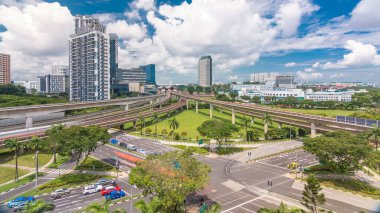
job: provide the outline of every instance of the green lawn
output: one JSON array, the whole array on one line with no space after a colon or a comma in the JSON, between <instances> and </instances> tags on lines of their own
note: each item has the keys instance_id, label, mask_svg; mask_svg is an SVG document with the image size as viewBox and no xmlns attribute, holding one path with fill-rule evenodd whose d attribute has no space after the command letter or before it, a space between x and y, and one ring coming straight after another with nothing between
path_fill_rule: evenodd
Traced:
<instances>
[{"instance_id":1,"label":"green lawn","mask_svg":"<svg viewBox=\"0 0 380 213\"><path fill-rule=\"evenodd\" d=\"M15 95L7 95L1 94L0 97L0 107L4 107L21 106L31 105L42 104L62 103L64 103L68 101L62 98L52 98L35 95L23 95L19 96Z\"/></svg>"},{"instance_id":2,"label":"green lawn","mask_svg":"<svg viewBox=\"0 0 380 213\"><path fill-rule=\"evenodd\" d=\"M0 184L5 183L9 181L14 180L15 174L15 168L11 167L0 166ZM19 177L28 173L28 170L18 169L18 173Z\"/></svg>"},{"instance_id":3,"label":"green lawn","mask_svg":"<svg viewBox=\"0 0 380 213\"><path fill-rule=\"evenodd\" d=\"M56 169L64 163L70 159L70 156L62 156L58 154L57 153L56 162L57 163L52 163L47 167L50 168L54 168Z\"/></svg>"},{"instance_id":4,"label":"green lawn","mask_svg":"<svg viewBox=\"0 0 380 213\"><path fill-rule=\"evenodd\" d=\"M89 156L85 162L82 167L82 170L86 170L103 171L116 171L115 167L105 163L90 156Z\"/></svg>"},{"instance_id":5,"label":"green lawn","mask_svg":"<svg viewBox=\"0 0 380 213\"><path fill-rule=\"evenodd\" d=\"M19 154L18 157L18 164L19 166L23 166L33 168L35 167L35 161L33 157L35 156L35 154L30 152L24 152L26 153ZM14 151L10 152L8 151L4 151L0 153L0 164L15 164L14 153ZM49 162L52 157L52 154L48 153L39 153L38 155L39 165L42 166Z\"/></svg>"},{"instance_id":6,"label":"green lawn","mask_svg":"<svg viewBox=\"0 0 380 213\"><path fill-rule=\"evenodd\" d=\"M30 174L32 175L29 175L23 178L19 179L19 181L18 182L14 182L1 186L0 187L0 193L1 193L8 190L15 188L19 186L30 182L34 180L35 178L35 174ZM44 174L39 172L39 177L43 175Z\"/></svg>"},{"instance_id":7,"label":"green lawn","mask_svg":"<svg viewBox=\"0 0 380 213\"><path fill-rule=\"evenodd\" d=\"M200 109L198 114L193 110L186 110L181 112L175 116L180 125L178 129L174 131L180 133L184 131L187 133L187 137L189 137L193 139L197 137L201 137L197 130L197 126L198 127L205 121L210 120L209 113L209 109ZM218 119L224 120L231 123L231 112L224 109L222 114L218 109L213 109L213 118ZM158 123L157 130L160 135L162 129L166 129L168 133L170 130L168 120L171 119L165 117L162 121ZM264 135L263 130L263 123L261 119L255 118L253 128L258 130L262 132L261 138ZM236 125L240 126L241 120L244 116L236 112ZM244 134L244 130L245 129L241 128L239 133L234 134L232 138L242 138ZM154 124L145 126L150 128L154 131ZM278 125L277 123L273 122L272 126L277 127ZM286 125L283 125L284 128Z\"/></svg>"},{"instance_id":8,"label":"green lawn","mask_svg":"<svg viewBox=\"0 0 380 213\"><path fill-rule=\"evenodd\" d=\"M305 109L287 108L279 108L283 110L295 112L307 114L316 115L330 117L336 117L337 115L344 116L348 116L355 112L355 110L351 110L329 109Z\"/></svg>"}]
</instances>

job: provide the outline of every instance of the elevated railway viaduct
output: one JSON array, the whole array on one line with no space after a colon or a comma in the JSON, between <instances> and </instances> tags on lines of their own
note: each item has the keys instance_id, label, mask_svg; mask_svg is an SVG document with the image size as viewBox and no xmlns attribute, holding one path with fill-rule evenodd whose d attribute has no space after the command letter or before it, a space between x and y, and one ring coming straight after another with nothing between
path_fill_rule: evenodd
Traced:
<instances>
[{"instance_id":1,"label":"elevated railway viaduct","mask_svg":"<svg viewBox=\"0 0 380 213\"><path fill-rule=\"evenodd\" d=\"M354 132L360 132L367 131L373 127L371 127L349 123L339 122L335 120L337 119L321 116L311 115L286 111L278 109L274 109L269 107L260 106L256 104L249 103L229 102L221 101L199 96L180 93L172 93L172 95L178 98L186 99L188 108L189 100L195 101L195 110L198 114L198 102L206 103L210 105L210 117L213 117L212 112L213 108L216 107L223 109L230 110L231 112L231 122L235 124L236 113L238 113L249 116L253 119L254 118L262 118L265 113L268 113L272 118L272 120L281 124L287 124L299 127L305 128L309 128L311 131L311 137L315 137L317 132L324 132L340 130L344 130Z\"/></svg>"}]
</instances>

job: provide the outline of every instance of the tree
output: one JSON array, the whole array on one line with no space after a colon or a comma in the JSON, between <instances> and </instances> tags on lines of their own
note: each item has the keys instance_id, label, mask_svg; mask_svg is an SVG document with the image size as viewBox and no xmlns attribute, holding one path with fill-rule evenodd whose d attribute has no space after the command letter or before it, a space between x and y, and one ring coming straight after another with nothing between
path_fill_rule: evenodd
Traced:
<instances>
[{"instance_id":1,"label":"tree","mask_svg":"<svg viewBox=\"0 0 380 213\"><path fill-rule=\"evenodd\" d=\"M5 140L5 147L10 149L11 152L14 148L15 154L15 180L17 183L18 179L18 153L21 147L22 148L24 145L20 142L19 142L17 138L12 138L14 139L9 139Z\"/></svg>"},{"instance_id":2,"label":"tree","mask_svg":"<svg viewBox=\"0 0 380 213\"><path fill-rule=\"evenodd\" d=\"M266 114L265 112L263 116L264 130L264 134L266 135L268 131L268 126L272 124L272 119L270 115L266 112Z\"/></svg>"},{"instance_id":3,"label":"tree","mask_svg":"<svg viewBox=\"0 0 380 213\"><path fill-rule=\"evenodd\" d=\"M204 92L208 94L212 92L212 91L211 87L205 87L204 90Z\"/></svg>"},{"instance_id":4,"label":"tree","mask_svg":"<svg viewBox=\"0 0 380 213\"><path fill-rule=\"evenodd\" d=\"M149 127L145 129L145 133L148 134L150 134L152 132L152 128L151 130Z\"/></svg>"},{"instance_id":5,"label":"tree","mask_svg":"<svg viewBox=\"0 0 380 213\"><path fill-rule=\"evenodd\" d=\"M367 158L373 150L369 145L365 137L347 132L343 131L337 131L335 132L329 132L322 136L315 138L309 138L304 141L304 148L305 150L314 154L317 156L320 162L333 171L337 171L343 173L356 171L361 168L363 160Z\"/></svg>"},{"instance_id":6,"label":"tree","mask_svg":"<svg viewBox=\"0 0 380 213\"><path fill-rule=\"evenodd\" d=\"M173 118L168 120L169 126L172 131L173 136L174 138L174 134L173 134L175 130L179 128L179 123L174 116Z\"/></svg>"},{"instance_id":7,"label":"tree","mask_svg":"<svg viewBox=\"0 0 380 213\"><path fill-rule=\"evenodd\" d=\"M81 212L88 213L121 213L125 213L127 212L123 209L121 208L115 209L117 210L111 211L109 210L110 200L106 200L102 203L104 204L97 202L92 203L87 206L86 206L84 210L81 210Z\"/></svg>"},{"instance_id":8,"label":"tree","mask_svg":"<svg viewBox=\"0 0 380 213\"><path fill-rule=\"evenodd\" d=\"M55 124L57 125L52 125L54 126L50 129L46 131L46 135L48 135L48 145L51 146L53 153L53 163L56 163L56 156L57 148L57 144L59 144L60 139L61 141L60 135L62 131L65 127L65 125L63 124Z\"/></svg>"},{"instance_id":9,"label":"tree","mask_svg":"<svg viewBox=\"0 0 380 213\"><path fill-rule=\"evenodd\" d=\"M278 208L274 209L264 208L260 208L258 211L258 213L301 213L305 212L301 209L295 208L290 207L282 202Z\"/></svg>"},{"instance_id":10,"label":"tree","mask_svg":"<svg viewBox=\"0 0 380 213\"><path fill-rule=\"evenodd\" d=\"M261 100L259 96L256 96L252 97L251 101L254 103L259 104L261 103Z\"/></svg>"},{"instance_id":11,"label":"tree","mask_svg":"<svg viewBox=\"0 0 380 213\"><path fill-rule=\"evenodd\" d=\"M60 154L65 155L73 155L76 161L76 166L81 172L81 167L85 162L90 154L95 151L99 142L104 144L112 137L108 133L106 128L98 126L80 127L82 126L71 126L71 127L63 129L60 135L61 138L60 143ZM84 156L82 161L80 164L79 162L82 158Z\"/></svg>"},{"instance_id":12,"label":"tree","mask_svg":"<svg viewBox=\"0 0 380 213\"><path fill-rule=\"evenodd\" d=\"M138 118L140 125L140 133L142 136L143 130L143 129L145 126L145 117L141 114L140 113L139 120Z\"/></svg>"},{"instance_id":13,"label":"tree","mask_svg":"<svg viewBox=\"0 0 380 213\"><path fill-rule=\"evenodd\" d=\"M157 127L159 121L160 123L160 120L158 114L155 112L152 116L151 122L152 120L152 122L155 126L155 132L156 138L158 136Z\"/></svg>"},{"instance_id":14,"label":"tree","mask_svg":"<svg viewBox=\"0 0 380 213\"><path fill-rule=\"evenodd\" d=\"M380 127L376 127L376 128L371 129L371 131L369 132L367 137L370 142L371 138L373 138L376 146L376 150L378 150L378 139L380 136Z\"/></svg>"},{"instance_id":15,"label":"tree","mask_svg":"<svg viewBox=\"0 0 380 213\"><path fill-rule=\"evenodd\" d=\"M144 200L140 200L134 203L135 207L143 213L155 213L159 212L161 205L159 199L157 197L153 197L150 201L149 203L145 202Z\"/></svg>"},{"instance_id":16,"label":"tree","mask_svg":"<svg viewBox=\"0 0 380 213\"><path fill-rule=\"evenodd\" d=\"M318 212L317 207L317 205L322 205L326 202L325 195L319 191L323 190L318 180L314 175L310 175L307 179L304 187L304 191L302 193L302 198L303 202L301 202L302 204L303 205L313 213L317 213Z\"/></svg>"},{"instance_id":17,"label":"tree","mask_svg":"<svg viewBox=\"0 0 380 213\"><path fill-rule=\"evenodd\" d=\"M198 95L200 93L203 92L203 90L204 90L202 86L196 86L196 87L195 89Z\"/></svg>"},{"instance_id":18,"label":"tree","mask_svg":"<svg viewBox=\"0 0 380 213\"><path fill-rule=\"evenodd\" d=\"M273 140L283 139L285 136L284 130L282 129L274 128L272 128L268 130L266 135L266 139L275 139Z\"/></svg>"},{"instance_id":19,"label":"tree","mask_svg":"<svg viewBox=\"0 0 380 213\"><path fill-rule=\"evenodd\" d=\"M181 131L181 137L184 138L187 136L187 132L183 131L182 133Z\"/></svg>"},{"instance_id":20,"label":"tree","mask_svg":"<svg viewBox=\"0 0 380 213\"><path fill-rule=\"evenodd\" d=\"M26 212L31 213L41 213L50 211L54 210L55 206L55 204L50 202L47 202L43 199L39 199L35 202L31 202L27 203L26 208Z\"/></svg>"},{"instance_id":21,"label":"tree","mask_svg":"<svg viewBox=\"0 0 380 213\"><path fill-rule=\"evenodd\" d=\"M202 125L197 128L197 131L203 136L216 140L218 144L219 147L223 141L223 139L226 140L234 133L239 131L239 128L235 125L231 124L230 122L226 122L219 120L215 119L211 119L206 121L202 123Z\"/></svg>"},{"instance_id":22,"label":"tree","mask_svg":"<svg viewBox=\"0 0 380 213\"><path fill-rule=\"evenodd\" d=\"M162 135L167 135L168 133L166 129L162 129L161 132Z\"/></svg>"},{"instance_id":23,"label":"tree","mask_svg":"<svg viewBox=\"0 0 380 213\"><path fill-rule=\"evenodd\" d=\"M41 150L42 146L42 141L40 137L36 136L32 136L32 137L28 142L28 146L31 150L35 150L36 151Z\"/></svg>"},{"instance_id":24,"label":"tree","mask_svg":"<svg viewBox=\"0 0 380 213\"><path fill-rule=\"evenodd\" d=\"M248 136L246 137L248 137L248 141L258 141L261 134L261 131L260 131L256 129L252 129L248 131L247 132Z\"/></svg>"},{"instance_id":25,"label":"tree","mask_svg":"<svg viewBox=\"0 0 380 213\"><path fill-rule=\"evenodd\" d=\"M219 213L221 210L221 205L218 203L213 203L207 210L205 213Z\"/></svg>"},{"instance_id":26,"label":"tree","mask_svg":"<svg viewBox=\"0 0 380 213\"><path fill-rule=\"evenodd\" d=\"M136 185L142 192L145 197L150 197L150 202L148 205L153 208L154 212L184 212L185 205L184 201L187 195L203 189L207 184L209 180L208 175L210 169L208 166L201 163L188 152L173 151L175 152L168 152L162 155L154 156L149 156L146 160L138 162L136 167L132 169L129 178L130 184Z\"/></svg>"},{"instance_id":27,"label":"tree","mask_svg":"<svg viewBox=\"0 0 380 213\"><path fill-rule=\"evenodd\" d=\"M193 94L195 90L196 89L192 86L190 86L186 89L188 90L189 94Z\"/></svg>"}]
</instances>

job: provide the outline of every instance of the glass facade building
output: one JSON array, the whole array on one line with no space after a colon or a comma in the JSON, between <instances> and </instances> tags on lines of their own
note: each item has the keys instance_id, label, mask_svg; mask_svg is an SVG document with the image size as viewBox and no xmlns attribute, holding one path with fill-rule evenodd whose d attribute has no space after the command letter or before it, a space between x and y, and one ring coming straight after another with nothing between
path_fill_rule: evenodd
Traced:
<instances>
[{"instance_id":1,"label":"glass facade building","mask_svg":"<svg viewBox=\"0 0 380 213\"><path fill-rule=\"evenodd\" d=\"M149 84L154 84L155 86L156 82L155 69L155 64L149 64L147 65L139 67L141 68L145 71L146 75L146 83Z\"/></svg>"}]
</instances>

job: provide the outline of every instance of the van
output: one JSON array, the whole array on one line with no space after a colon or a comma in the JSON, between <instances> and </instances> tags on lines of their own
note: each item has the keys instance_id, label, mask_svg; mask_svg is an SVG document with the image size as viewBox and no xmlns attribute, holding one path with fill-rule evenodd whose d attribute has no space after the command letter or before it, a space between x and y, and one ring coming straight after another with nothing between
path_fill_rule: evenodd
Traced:
<instances>
[{"instance_id":1,"label":"van","mask_svg":"<svg viewBox=\"0 0 380 213\"><path fill-rule=\"evenodd\" d=\"M137 149L135 145L129 144L127 147L128 149L132 151L136 151Z\"/></svg>"}]
</instances>

